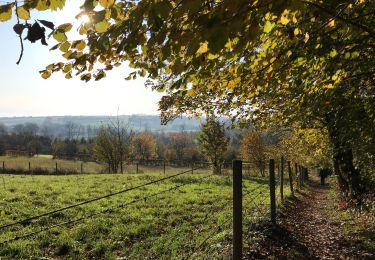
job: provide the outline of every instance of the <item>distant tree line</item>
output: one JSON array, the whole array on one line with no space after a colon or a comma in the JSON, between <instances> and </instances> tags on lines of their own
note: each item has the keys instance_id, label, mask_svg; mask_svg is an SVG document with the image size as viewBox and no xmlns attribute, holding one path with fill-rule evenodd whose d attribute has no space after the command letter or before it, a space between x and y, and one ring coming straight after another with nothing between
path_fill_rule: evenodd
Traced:
<instances>
[{"instance_id":1,"label":"distant tree line","mask_svg":"<svg viewBox=\"0 0 375 260\"><path fill-rule=\"evenodd\" d=\"M10 129L3 124L0 124L0 155L4 155L11 150L13 156L18 153L22 155L49 154L55 158L94 161L100 162L107 166L108 172L123 172L126 163L136 161L144 161L159 160L179 162L184 165L199 161L207 161L213 165L213 171L216 175L221 172L221 168L224 162L229 162L240 158L253 164L259 175L265 176L267 159L285 157L296 162L311 166L330 167L330 150L324 137L324 133L310 129L272 129L262 130L251 127L242 130L228 129L224 123L220 122L215 118L208 118L201 126L200 131L186 131L182 129L177 132L153 132L146 130L137 133L126 123L122 122L119 118L111 120L97 129L91 128L89 134L83 135L83 127L75 123L69 122L63 126L65 134L63 137L51 137L37 125L33 123L19 124Z\"/></svg>"}]
</instances>

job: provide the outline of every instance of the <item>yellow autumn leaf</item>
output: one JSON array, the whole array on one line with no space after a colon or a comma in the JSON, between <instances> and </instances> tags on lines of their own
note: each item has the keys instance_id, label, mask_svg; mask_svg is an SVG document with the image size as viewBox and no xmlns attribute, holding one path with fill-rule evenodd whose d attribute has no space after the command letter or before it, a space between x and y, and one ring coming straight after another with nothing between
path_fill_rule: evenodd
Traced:
<instances>
[{"instance_id":1,"label":"yellow autumn leaf","mask_svg":"<svg viewBox=\"0 0 375 260\"><path fill-rule=\"evenodd\" d=\"M288 24L290 20L285 16L283 16L285 15L281 16L280 21L281 24L286 25Z\"/></svg>"},{"instance_id":2,"label":"yellow autumn leaf","mask_svg":"<svg viewBox=\"0 0 375 260\"><path fill-rule=\"evenodd\" d=\"M194 95L194 91L195 90L191 89L187 91L187 95L191 97Z\"/></svg>"},{"instance_id":3,"label":"yellow autumn leaf","mask_svg":"<svg viewBox=\"0 0 375 260\"><path fill-rule=\"evenodd\" d=\"M85 41L81 40L80 42L79 40L79 43L75 45L75 48L79 50L83 50L86 46L86 45Z\"/></svg>"},{"instance_id":4,"label":"yellow autumn leaf","mask_svg":"<svg viewBox=\"0 0 375 260\"><path fill-rule=\"evenodd\" d=\"M82 35L86 34L87 32L87 27L86 29L85 25L82 25L79 29L79 34Z\"/></svg>"},{"instance_id":5,"label":"yellow autumn leaf","mask_svg":"<svg viewBox=\"0 0 375 260\"><path fill-rule=\"evenodd\" d=\"M241 82L241 77L238 77L234 79L235 84L237 84Z\"/></svg>"},{"instance_id":6,"label":"yellow autumn leaf","mask_svg":"<svg viewBox=\"0 0 375 260\"><path fill-rule=\"evenodd\" d=\"M70 47L70 43L66 41L64 42L59 46L59 50L63 52L67 52L68 51Z\"/></svg>"},{"instance_id":7,"label":"yellow autumn leaf","mask_svg":"<svg viewBox=\"0 0 375 260\"><path fill-rule=\"evenodd\" d=\"M300 34L301 34L301 30L299 28L295 28L294 31L294 35L296 35L296 36Z\"/></svg>"},{"instance_id":8,"label":"yellow autumn leaf","mask_svg":"<svg viewBox=\"0 0 375 260\"><path fill-rule=\"evenodd\" d=\"M234 80L232 80L228 82L227 87L229 90L233 90L235 85L236 84Z\"/></svg>"},{"instance_id":9,"label":"yellow autumn leaf","mask_svg":"<svg viewBox=\"0 0 375 260\"><path fill-rule=\"evenodd\" d=\"M292 20L295 25L297 23L297 19L295 15L293 15Z\"/></svg>"},{"instance_id":10,"label":"yellow autumn leaf","mask_svg":"<svg viewBox=\"0 0 375 260\"><path fill-rule=\"evenodd\" d=\"M12 16L12 4L10 4L6 5L0 6L0 21L3 22L10 20Z\"/></svg>"},{"instance_id":11,"label":"yellow autumn leaf","mask_svg":"<svg viewBox=\"0 0 375 260\"><path fill-rule=\"evenodd\" d=\"M334 19L332 19L328 24L329 27L335 27L336 24Z\"/></svg>"},{"instance_id":12,"label":"yellow autumn leaf","mask_svg":"<svg viewBox=\"0 0 375 260\"><path fill-rule=\"evenodd\" d=\"M31 19L30 18L30 15L29 10L24 7L25 6L21 6L17 8L16 13L20 19L27 20Z\"/></svg>"},{"instance_id":13,"label":"yellow autumn leaf","mask_svg":"<svg viewBox=\"0 0 375 260\"><path fill-rule=\"evenodd\" d=\"M51 73L49 71L45 70L41 71L40 72L40 73L43 79L46 79L50 77L51 75Z\"/></svg>"},{"instance_id":14,"label":"yellow autumn leaf","mask_svg":"<svg viewBox=\"0 0 375 260\"><path fill-rule=\"evenodd\" d=\"M304 42L307 43L308 42L310 37L308 33L305 33L305 37Z\"/></svg>"},{"instance_id":15,"label":"yellow autumn leaf","mask_svg":"<svg viewBox=\"0 0 375 260\"><path fill-rule=\"evenodd\" d=\"M202 54L208 52L208 44L209 43L205 42L200 44L200 48L198 49L196 53L198 54Z\"/></svg>"},{"instance_id":16,"label":"yellow autumn leaf","mask_svg":"<svg viewBox=\"0 0 375 260\"><path fill-rule=\"evenodd\" d=\"M48 9L47 1L37 1L37 6L34 8L39 11L44 11Z\"/></svg>"},{"instance_id":17,"label":"yellow autumn leaf","mask_svg":"<svg viewBox=\"0 0 375 260\"><path fill-rule=\"evenodd\" d=\"M105 8L109 8L110 7L114 4L115 0L99 0L99 4L103 7Z\"/></svg>"}]
</instances>

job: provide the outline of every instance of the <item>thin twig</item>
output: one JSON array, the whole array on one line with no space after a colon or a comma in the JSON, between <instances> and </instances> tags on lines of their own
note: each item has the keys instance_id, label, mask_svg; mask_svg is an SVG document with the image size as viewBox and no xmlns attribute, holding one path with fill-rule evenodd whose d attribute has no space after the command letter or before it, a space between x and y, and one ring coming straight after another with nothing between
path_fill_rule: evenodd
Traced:
<instances>
[{"instance_id":1,"label":"thin twig","mask_svg":"<svg viewBox=\"0 0 375 260\"><path fill-rule=\"evenodd\" d=\"M23 44L22 33L19 33L18 35L20 40L21 50L19 58L17 62L16 63L18 66L19 64L20 63L23 56L24 48ZM15 3L16 11L15 11L17 19L17 24L20 25L20 20L18 14L18 4L17 0L15 0Z\"/></svg>"}]
</instances>

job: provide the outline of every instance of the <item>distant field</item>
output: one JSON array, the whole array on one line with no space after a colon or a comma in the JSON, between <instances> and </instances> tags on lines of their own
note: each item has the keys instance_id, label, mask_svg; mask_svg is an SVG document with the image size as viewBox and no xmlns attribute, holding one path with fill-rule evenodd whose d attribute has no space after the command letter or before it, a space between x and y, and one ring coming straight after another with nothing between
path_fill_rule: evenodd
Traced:
<instances>
[{"instance_id":1,"label":"distant field","mask_svg":"<svg viewBox=\"0 0 375 260\"><path fill-rule=\"evenodd\" d=\"M3 170L1 169L3 161L5 166L5 173L28 173L29 163L30 161L31 174L38 174L42 173L47 174L55 174L56 170L56 162L57 164L58 174L80 174L82 169L82 174L106 173L106 169L105 165L94 162L89 162L69 160L52 159L52 155L38 155L40 156L28 157L18 157L0 156L0 172ZM164 169L163 165L151 166L140 165L138 167L138 173L164 173ZM178 172L178 171L191 169L191 167L186 167L184 168L166 165L165 171L170 174ZM137 173L137 165L133 163L124 165L124 173ZM226 174L229 170L223 169L223 173Z\"/></svg>"},{"instance_id":2,"label":"distant field","mask_svg":"<svg viewBox=\"0 0 375 260\"><path fill-rule=\"evenodd\" d=\"M53 159L53 156L48 154L37 154L39 155L34 155L34 158L40 158Z\"/></svg>"},{"instance_id":3,"label":"distant field","mask_svg":"<svg viewBox=\"0 0 375 260\"><path fill-rule=\"evenodd\" d=\"M206 171L198 170L193 174L185 174L105 199L63 211L26 223L5 228L0 228L0 243L62 222L70 221L105 211L106 212L76 223L53 228L35 235L0 245L0 256L13 259L45 257L49 258L134 259L181 259L191 257L195 259L220 259L229 255L231 248L232 182L229 176L212 176ZM0 226L31 216L40 214L92 198L150 182L171 175L156 174L103 174L60 176L40 176L10 175L4 174L0 176ZM246 232L250 219L267 217L268 191L267 180L256 178L244 180L244 223ZM258 211L260 201L265 212ZM129 205L124 204L134 201L138 201Z\"/></svg>"},{"instance_id":4,"label":"distant field","mask_svg":"<svg viewBox=\"0 0 375 260\"><path fill-rule=\"evenodd\" d=\"M56 167L56 163L59 172L66 173L81 173L81 165L84 173L98 173L105 172L105 168L103 165L93 162L84 162L80 161L68 160L52 159L52 155L38 155L40 156L28 157L18 157L4 156L0 156L0 167L4 161L5 169L17 171L18 170L20 172L29 170L29 163L33 172L37 174L39 170L48 172L55 173Z\"/></svg>"}]
</instances>

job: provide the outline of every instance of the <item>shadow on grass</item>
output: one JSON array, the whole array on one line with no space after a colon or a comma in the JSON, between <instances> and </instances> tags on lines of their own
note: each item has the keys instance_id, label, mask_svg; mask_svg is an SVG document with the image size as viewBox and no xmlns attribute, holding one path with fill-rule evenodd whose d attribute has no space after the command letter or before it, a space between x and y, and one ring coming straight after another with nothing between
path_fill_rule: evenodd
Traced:
<instances>
[{"instance_id":1,"label":"shadow on grass","mask_svg":"<svg viewBox=\"0 0 375 260\"><path fill-rule=\"evenodd\" d=\"M256 226L255 232L262 237L261 241L257 243L253 243L249 240L249 248L246 250L245 259L316 259L310 253L307 247L303 244L296 240L293 236L291 231L281 225L274 226L269 222L265 222Z\"/></svg>"},{"instance_id":2,"label":"shadow on grass","mask_svg":"<svg viewBox=\"0 0 375 260\"><path fill-rule=\"evenodd\" d=\"M259 242L252 243L252 241L244 241L250 244L246 251L245 259L316 259L305 245L301 243L293 236L293 232L283 220L287 217L286 213L294 210L301 203L301 199L295 196L289 196L285 201L283 205L278 212L278 216L280 224L272 225L269 221L265 221L256 225L252 231L259 237L261 238ZM308 193L301 191L297 192L303 197L311 197Z\"/></svg>"}]
</instances>

